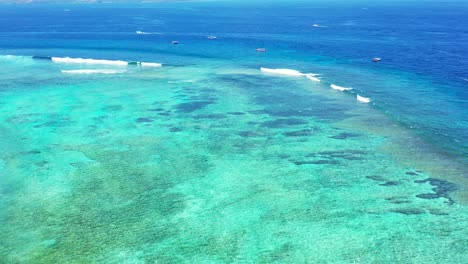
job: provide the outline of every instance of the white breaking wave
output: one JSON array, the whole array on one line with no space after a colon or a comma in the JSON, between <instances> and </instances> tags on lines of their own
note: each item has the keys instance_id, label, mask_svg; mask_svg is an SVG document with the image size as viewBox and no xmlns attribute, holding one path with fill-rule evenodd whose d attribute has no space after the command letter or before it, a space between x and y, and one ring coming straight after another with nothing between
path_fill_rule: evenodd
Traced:
<instances>
[{"instance_id":1,"label":"white breaking wave","mask_svg":"<svg viewBox=\"0 0 468 264\"><path fill-rule=\"evenodd\" d=\"M194 80L182 80L178 81L168 81L169 84L173 84L184 83L193 83L196 81Z\"/></svg>"},{"instance_id":2,"label":"white breaking wave","mask_svg":"<svg viewBox=\"0 0 468 264\"><path fill-rule=\"evenodd\" d=\"M263 67L259 69L264 73L280 75L293 76L304 76L306 75L296 70L290 69L279 69L263 68Z\"/></svg>"},{"instance_id":3,"label":"white breaking wave","mask_svg":"<svg viewBox=\"0 0 468 264\"><path fill-rule=\"evenodd\" d=\"M160 34L162 33L156 32L148 32L140 31L136 31L136 34L145 35L151 35Z\"/></svg>"},{"instance_id":4,"label":"white breaking wave","mask_svg":"<svg viewBox=\"0 0 468 264\"><path fill-rule=\"evenodd\" d=\"M10 59L24 58L24 56L8 55L0 55L0 59L7 59L12 60Z\"/></svg>"},{"instance_id":5,"label":"white breaking wave","mask_svg":"<svg viewBox=\"0 0 468 264\"><path fill-rule=\"evenodd\" d=\"M60 57L52 57L51 60L56 63L77 64L84 64L105 65L126 66L127 66L129 62L118 60L107 60L87 59L80 58Z\"/></svg>"},{"instance_id":6,"label":"white breaking wave","mask_svg":"<svg viewBox=\"0 0 468 264\"><path fill-rule=\"evenodd\" d=\"M154 63L146 62L142 62L139 64L143 67L162 67L162 64L160 63Z\"/></svg>"},{"instance_id":7,"label":"white breaking wave","mask_svg":"<svg viewBox=\"0 0 468 264\"><path fill-rule=\"evenodd\" d=\"M323 28L327 27L328 26L324 26L317 24L313 24L313 27L320 28L318 27Z\"/></svg>"},{"instance_id":8,"label":"white breaking wave","mask_svg":"<svg viewBox=\"0 0 468 264\"><path fill-rule=\"evenodd\" d=\"M62 70L61 72L65 74L114 74L123 73L126 71L119 70L101 69L80 69L78 70Z\"/></svg>"},{"instance_id":9,"label":"white breaking wave","mask_svg":"<svg viewBox=\"0 0 468 264\"><path fill-rule=\"evenodd\" d=\"M320 74L308 73L306 74L296 70L280 68L281 69L263 68L264 67L260 68L261 72L268 74L297 77L301 77L305 76L309 80L317 82L321 82L321 80L314 76L318 76Z\"/></svg>"},{"instance_id":10,"label":"white breaking wave","mask_svg":"<svg viewBox=\"0 0 468 264\"><path fill-rule=\"evenodd\" d=\"M261 67L263 68L260 68L261 72L268 74L278 75L287 76L298 77L302 77L304 76L310 80L320 82L320 79L315 77L316 76L319 74L309 73L306 74L296 70L290 69L278 68L280 69L265 68Z\"/></svg>"},{"instance_id":11,"label":"white breaking wave","mask_svg":"<svg viewBox=\"0 0 468 264\"><path fill-rule=\"evenodd\" d=\"M359 95L357 95L356 98L359 102L366 103L370 103L371 101L371 99L369 98L363 97Z\"/></svg>"},{"instance_id":12,"label":"white breaking wave","mask_svg":"<svg viewBox=\"0 0 468 264\"><path fill-rule=\"evenodd\" d=\"M321 82L322 81L318 78L314 76L316 76L316 74L306 74L306 78L313 81L317 82Z\"/></svg>"},{"instance_id":13,"label":"white breaking wave","mask_svg":"<svg viewBox=\"0 0 468 264\"><path fill-rule=\"evenodd\" d=\"M352 88L344 87L339 86L334 84L331 84L330 87L335 90L343 91L347 91L352 90Z\"/></svg>"}]
</instances>

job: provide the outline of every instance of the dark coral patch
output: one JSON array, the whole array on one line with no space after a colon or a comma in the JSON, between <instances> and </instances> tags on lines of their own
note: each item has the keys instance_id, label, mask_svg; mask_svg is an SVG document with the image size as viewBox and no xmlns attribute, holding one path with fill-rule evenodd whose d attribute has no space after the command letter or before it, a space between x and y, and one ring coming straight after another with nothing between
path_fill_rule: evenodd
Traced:
<instances>
[{"instance_id":1,"label":"dark coral patch","mask_svg":"<svg viewBox=\"0 0 468 264\"><path fill-rule=\"evenodd\" d=\"M386 182L378 185L383 186L395 186L400 185L400 182L396 181L388 181Z\"/></svg>"},{"instance_id":2,"label":"dark coral patch","mask_svg":"<svg viewBox=\"0 0 468 264\"><path fill-rule=\"evenodd\" d=\"M195 119L222 119L227 117L226 115L222 114L207 114L203 115L198 115L192 117Z\"/></svg>"},{"instance_id":3,"label":"dark coral patch","mask_svg":"<svg viewBox=\"0 0 468 264\"><path fill-rule=\"evenodd\" d=\"M226 114L241 116L239 115L244 115L247 113L241 112L229 112Z\"/></svg>"},{"instance_id":4,"label":"dark coral patch","mask_svg":"<svg viewBox=\"0 0 468 264\"><path fill-rule=\"evenodd\" d=\"M361 136L360 134L354 133L344 132L342 133L341 133L337 135L330 137L330 138L342 140L346 139L353 138Z\"/></svg>"},{"instance_id":5,"label":"dark coral patch","mask_svg":"<svg viewBox=\"0 0 468 264\"><path fill-rule=\"evenodd\" d=\"M41 154L41 151L37 150L32 150L30 151L20 152L21 155L34 155Z\"/></svg>"},{"instance_id":6,"label":"dark coral patch","mask_svg":"<svg viewBox=\"0 0 468 264\"><path fill-rule=\"evenodd\" d=\"M367 154L367 152L359 150L342 150L338 151L325 151L314 153L312 153L305 156L310 157L321 158L319 157L330 159L335 159L340 158L338 159L355 160L361 160L363 159L363 155Z\"/></svg>"},{"instance_id":7,"label":"dark coral patch","mask_svg":"<svg viewBox=\"0 0 468 264\"><path fill-rule=\"evenodd\" d=\"M411 202L407 197L401 196L395 196L397 197L393 197L385 198L385 200L389 201L391 203L396 204L400 204L411 203Z\"/></svg>"},{"instance_id":8,"label":"dark coral patch","mask_svg":"<svg viewBox=\"0 0 468 264\"><path fill-rule=\"evenodd\" d=\"M153 109L148 109L148 111L157 112L161 112L166 110L163 108L151 108Z\"/></svg>"},{"instance_id":9,"label":"dark coral patch","mask_svg":"<svg viewBox=\"0 0 468 264\"><path fill-rule=\"evenodd\" d=\"M150 118L142 117L138 118L135 120L137 123L148 123L154 121Z\"/></svg>"},{"instance_id":10,"label":"dark coral patch","mask_svg":"<svg viewBox=\"0 0 468 264\"><path fill-rule=\"evenodd\" d=\"M366 176L366 178L376 181L386 181L386 180L383 176L377 175L369 175L371 176Z\"/></svg>"},{"instance_id":11,"label":"dark coral patch","mask_svg":"<svg viewBox=\"0 0 468 264\"><path fill-rule=\"evenodd\" d=\"M179 112L186 113L190 113L203 108L209 105L214 103L214 101L192 101L190 102L182 103L177 105L176 108Z\"/></svg>"},{"instance_id":12,"label":"dark coral patch","mask_svg":"<svg viewBox=\"0 0 468 264\"><path fill-rule=\"evenodd\" d=\"M64 127L72 123L71 122L69 119L63 118L64 119L59 119L55 121L52 121L46 122L42 124L34 126L34 128L51 127Z\"/></svg>"},{"instance_id":13,"label":"dark coral patch","mask_svg":"<svg viewBox=\"0 0 468 264\"><path fill-rule=\"evenodd\" d=\"M250 114L257 115L267 114L268 113L264 110L252 110L247 112Z\"/></svg>"},{"instance_id":14,"label":"dark coral patch","mask_svg":"<svg viewBox=\"0 0 468 264\"><path fill-rule=\"evenodd\" d=\"M408 215L416 215L423 214L426 212L422 209L418 208L403 208L399 209L395 209L390 211L393 212Z\"/></svg>"},{"instance_id":15,"label":"dark coral patch","mask_svg":"<svg viewBox=\"0 0 468 264\"><path fill-rule=\"evenodd\" d=\"M275 128L283 128L289 126L294 126L308 124L308 122L304 120L296 118L280 118L282 119L278 119L270 121L263 122L261 125L262 127Z\"/></svg>"},{"instance_id":16,"label":"dark coral patch","mask_svg":"<svg viewBox=\"0 0 468 264\"><path fill-rule=\"evenodd\" d=\"M429 209L429 213L433 215L447 215L449 214L441 210L437 209Z\"/></svg>"},{"instance_id":17,"label":"dark coral patch","mask_svg":"<svg viewBox=\"0 0 468 264\"><path fill-rule=\"evenodd\" d=\"M288 132L283 133L284 136L291 137L295 137L310 136L312 135L312 131L308 129L304 129L306 130L300 130L296 131Z\"/></svg>"},{"instance_id":18,"label":"dark coral patch","mask_svg":"<svg viewBox=\"0 0 468 264\"><path fill-rule=\"evenodd\" d=\"M42 161L34 163L36 166L41 167L42 167L48 164L50 162L46 161Z\"/></svg>"},{"instance_id":19,"label":"dark coral patch","mask_svg":"<svg viewBox=\"0 0 468 264\"><path fill-rule=\"evenodd\" d=\"M434 193L419 194L415 196L423 199L431 199L444 198L448 199L450 204L452 204L455 202L450 198L449 194L454 191L458 190L458 186L455 184L444 180L433 178L426 178L428 179L420 180L416 180L415 183L425 183L427 182L434 187L432 190Z\"/></svg>"},{"instance_id":20,"label":"dark coral patch","mask_svg":"<svg viewBox=\"0 0 468 264\"><path fill-rule=\"evenodd\" d=\"M284 109L286 110L270 109L268 110L266 110L263 112L271 116L280 117L294 117L292 116L299 117L307 117L314 116L316 113L317 112L310 109L292 110Z\"/></svg>"},{"instance_id":21,"label":"dark coral patch","mask_svg":"<svg viewBox=\"0 0 468 264\"><path fill-rule=\"evenodd\" d=\"M308 161L300 161L292 160L291 162L295 164L300 166L301 165L334 165L339 164L339 161L333 160L326 160Z\"/></svg>"},{"instance_id":22,"label":"dark coral patch","mask_svg":"<svg viewBox=\"0 0 468 264\"><path fill-rule=\"evenodd\" d=\"M188 97L189 100L202 101L213 101L217 99L217 98L210 96L196 95L195 95Z\"/></svg>"},{"instance_id":23,"label":"dark coral patch","mask_svg":"<svg viewBox=\"0 0 468 264\"><path fill-rule=\"evenodd\" d=\"M257 137L262 135L258 133L253 131L242 131L237 134L240 135L242 137Z\"/></svg>"},{"instance_id":24,"label":"dark coral patch","mask_svg":"<svg viewBox=\"0 0 468 264\"><path fill-rule=\"evenodd\" d=\"M115 111L122 110L123 108L123 106L121 105L110 105L105 107L104 106L103 110L108 111Z\"/></svg>"}]
</instances>

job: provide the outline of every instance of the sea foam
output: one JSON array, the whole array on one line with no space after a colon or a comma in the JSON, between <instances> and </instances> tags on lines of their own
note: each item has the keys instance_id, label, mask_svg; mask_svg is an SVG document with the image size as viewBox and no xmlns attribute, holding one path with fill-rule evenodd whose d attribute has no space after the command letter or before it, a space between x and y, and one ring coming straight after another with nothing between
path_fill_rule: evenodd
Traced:
<instances>
[{"instance_id":1,"label":"sea foam","mask_svg":"<svg viewBox=\"0 0 468 264\"><path fill-rule=\"evenodd\" d=\"M143 67L162 67L162 64L160 63L154 63L146 62L142 62L139 64Z\"/></svg>"},{"instance_id":2,"label":"sea foam","mask_svg":"<svg viewBox=\"0 0 468 264\"><path fill-rule=\"evenodd\" d=\"M280 75L293 76L304 76L306 75L296 70L290 69L279 69L263 68L263 67L259 69L264 73Z\"/></svg>"},{"instance_id":3,"label":"sea foam","mask_svg":"<svg viewBox=\"0 0 468 264\"><path fill-rule=\"evenodd\" d=\"M125 71L118 70L104 69L80 69L78 70L62 70L61 72L65 74L113 74L124 73Z\"/></svg>"},{"instance_id":4,"label":"sea foam","mask_svg":"<svg viewBox=\"0 0 468 264\"><path fill-rule=\"evenodd\" d=\"M17 58L19 56L9 55L0 55L0 59L9 59L9 60Z\"/></svg>"},{"instance_id":5,"label":"sea foam","mask_svg":"<svg viewBox=\"0 0 468 264\"><path fill-rule=\"evenodd\" d=\"M84 64L105 65L124 66L128 66L128 62L119 60L108 60L88 59L79 58L61 57L52 57L51 60L55 63L76 64Z\"/></svg>"},{"instance_id":6,"label":"sea foam","mask_svg":"<svg viewBox=\"0 0 468 264\"><path fill-rule=\"evenodd\" d=\"M263 68L260 68L261 72L268 74L296 77L302 77L304 76L310 80L318 82L322 81L320 79L316 77L319 74L309 73L303 73L299 71L292 69L278 68L280 69L265 68L261 67Z\"/></svg>"},{"instance_id":7,"label":"sea foam","mask_svg":"<svg viewBox=\"0 0 468 264\"><path fill-rule=\"evenodd\" d=\"M143 35L151 35L160 34L162 33L156 32L148 32L140 31L136 31L136 34Z\"/></svg>"},{"instance_id":8,"label":"sea foam","mask_svg":"<svg viewBox=\"0 0 468 264\"><path fill-rule=\"evenodd\" d=\"M347 91L352 90L352 88L344 87L339 86L334 84L331 84L330 87L335 90L342 91Z\"/></svg>"},{"instance_id":9,"label":"sea foam","mask_svg":"<svg viewBox=\"0 0 468 264\"><path fill-rule=\"evenodd\" d=\"M371 99L369 98L363 97L359 95L357 95L356 98L359 102L366 103L370 103L371 101Z\"/></svg>"},{"instance_id":10,"label":"sea foam","mask_svg":"<svg viewBox=\"0 0 468 264\"><path fill-rule=\"evenodd\" d=\"M312 81L318 82L322 82L321 81L319 78L315 77L317 75L315 74L306 74L306 78Z\"/></svg>"}]
</instances>

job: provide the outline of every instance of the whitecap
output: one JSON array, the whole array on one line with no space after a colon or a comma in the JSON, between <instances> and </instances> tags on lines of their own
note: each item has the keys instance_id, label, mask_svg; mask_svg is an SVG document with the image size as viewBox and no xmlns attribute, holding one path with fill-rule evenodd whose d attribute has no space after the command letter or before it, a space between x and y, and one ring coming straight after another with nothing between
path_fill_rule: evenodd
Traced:
<instances>
[{"instance_id":1,"label":"whitecap","mask_svg":"<svg viewBox=\"0 0 468 264\"><path fill-rule=\"evenodd\" d=\"M331 84L330 87L335 90L342 91L347 91L352 90L352 88L344 87L339 86L334 84Z\"/></svg>"},{"instance_id":2,"label":"whitecap","mask_svg":"<svg viewBox=\"0 0 468 264\"><path fill-rule=\"evenodd\" d=\"M306 78L312 81L318 82L322 82L321 81L319 78L315 77L317 75L315 74L306 74Z\"/></svg>"},{"instance_id":3,"label":"whitecap","mask_svg":"<svg viewBox=\"0 0 468 264\"><path fill-rule=\"evenodd\" d=\"M178 81L168 81L169 84L173 84L184 83L192 83L196 81L194 80L182 80Z\"/></svg>"},{"instance_id":4,"label":"whitecap","mask_svg":"<svg viewBox=\"0 0 468 264\"><path fill-rule=\"evenodd\" d=\"M280 75L293 76L305 76L305 74L300 72L296 70L290 69L279 69L263 68L263 67L259 69L264 73Z\"/></svg>"},{"instance_id":5,"label":"whitecap","mask_svg":"<svg viewBox=\"0 0 468 264\"><path fill-rule=\"evenodd\" d=\"M371 101L371 99L369 98L363 97L359 95L357 95L356 98L359 102L366 103L370 103Z\"/></svg>"},{"instance_id":6,"label":"whitecap","mask_svg":"<svg viewBox=\"0 0 468 264\"><path fill-rule=\"evenodd\" d=\"M160 34L162 33L156 32L148 32L140 31L136 31L136 34L145 35L151 35Z\"/></svg>"},{"instance_id":7,"label":"whitecap","mask_svg":"<svg viewBox=\"0 0 468 264\"><path fill-rule=\"evenodd\" d=\"M60 57L53 57L51 58L54 63L79 64L90 64L105 65L126 66L128 65L128 62L119 60L107 60L87 59L80 58Z\"/></svg>"},{"instance_id":8,"label":"whitecap","mask_svg":"<svg viewBox=\"0 0 468 264\"><path fill-rule=\"evenodd\" d=\"M320 28L324 28L328 26L324 26L317 24L313 24L312 27Z\"/></svg>"},{"instance_id":9,"label":"whitecap","mask_svg":"<svg viewBox=\"0 0 468 264\"><path fill-rule=\"evenodd\" d=\"M162 67L162 64L160 63L143 62L142 62L139 64L143 67Z\"/></svg>"},{"instance_id":10,"label":"whitecap","mask_svg":"<svg viewBox=\"0 0 468 264\"><path fill-rule=\"evenodd\" d=\"M125 71L118 70L104 69L80 69L78 70L62 70L61 72L65 74L113 74L124 73Z\"/></svg>"},{"instance_id":11,"label":"whitecap","mask_svg":"<svg viewBox=\"0 0 468 264\"><path fill-rule=\"evenodd\" d=\"M20 56L10 55L0 55L0 59L10 59L8 60L14 59L19 57Z\"/></svg>"}]
</instances>

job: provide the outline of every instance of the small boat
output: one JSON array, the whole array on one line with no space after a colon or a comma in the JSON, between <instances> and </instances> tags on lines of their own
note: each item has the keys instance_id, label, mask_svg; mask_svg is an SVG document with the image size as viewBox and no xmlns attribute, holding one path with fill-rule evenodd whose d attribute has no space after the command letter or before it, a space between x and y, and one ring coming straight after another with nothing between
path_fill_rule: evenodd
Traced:
<instances>
[{"instance_id":1,"label":"small boat","mask_svg":"<svg viewBox=\"0 0 468 264\"><path fill-rule=\"evenodd\" d=\"M217 39L217 37L215 36L208 36L207 38L211 40Z\"/></svg>"},{"instance_id":2,"label":"small boat","mask_svg":"<svg viewBox=\"0 0 468 264\"><path fill-rule=\"evenodd\" d=\"M320 25L318 24L313 24L313 27L320 27Z\"/></svg>"},{"instance_id":3,"label":"small boat","mask_svg":"<svg viewBox=\"0 0 468 264\"><path fill-rule=\"evenodd\" d=\"M256 51L259 52L266 52L266 48L257 48Z\"/></svg>"},{"instance_id":4,"label":"small boat","mask_svg":"<svg viewBox=\"0 0 468 264\"><path fill-rule=\"evenodd\" d=\"M371 60L374 62L380 62L382 59L378 57L376 57Z\"/></svg>"},{"instance_id":5,"label":"small boat","mask_svg":"<svg viewBox=\"0 0 468 264\"><path fill-rule=\"evenodd\" d=\"M172 41L172 45L176 45L180 43L177 41Z\"/></svg>"}]
</instances>

